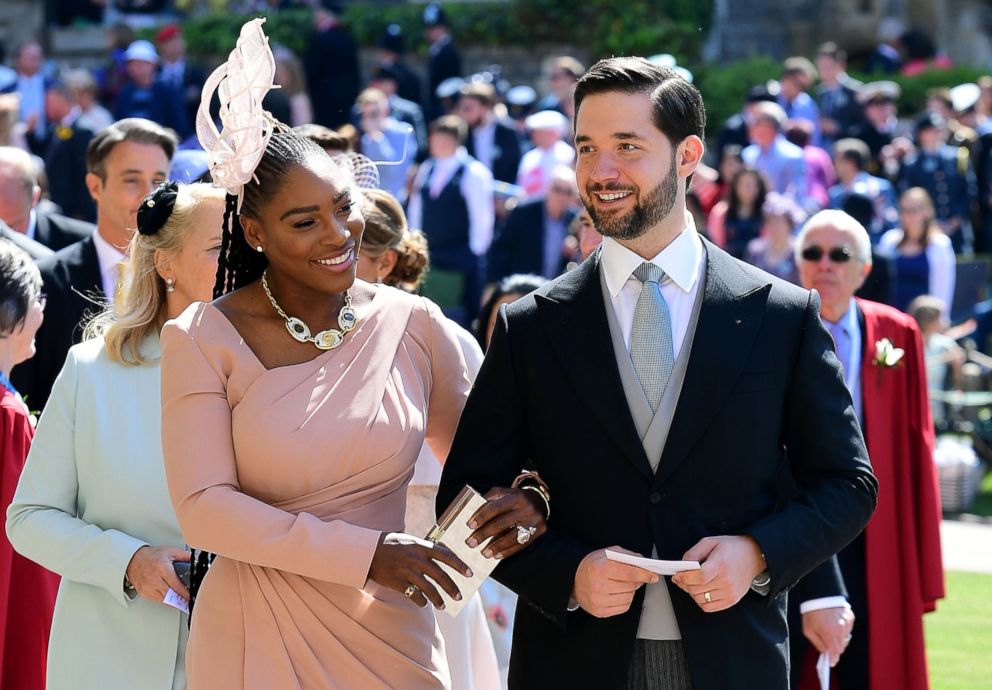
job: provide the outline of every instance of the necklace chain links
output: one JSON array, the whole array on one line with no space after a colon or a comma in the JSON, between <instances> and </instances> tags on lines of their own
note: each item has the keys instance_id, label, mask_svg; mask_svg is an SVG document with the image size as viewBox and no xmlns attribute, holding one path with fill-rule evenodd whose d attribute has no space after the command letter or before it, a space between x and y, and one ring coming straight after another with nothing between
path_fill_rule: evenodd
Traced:
<instances>
[{"instance_id":1,"label":"necklace chain links","mask_svg":"<svg viewBox=\"0 0 992 690\"><path fill-rule=\"evenodd\" d=\"M292 337L299 342L309 342L314 344L318 349L325 350L335 349L343 343L345 335L350 332L356 327L358 320L357 316L352 306L350 291L346 291L344 295L344 305L341 309L338 316L338 329L333 328L318 332L316 335L311 335L311 330L301 319L287 315L274 298L267 284L267 268L262 275L261 285L271 304L280 317L284 318L287 330Z\"/></svg>"}]
</instances>

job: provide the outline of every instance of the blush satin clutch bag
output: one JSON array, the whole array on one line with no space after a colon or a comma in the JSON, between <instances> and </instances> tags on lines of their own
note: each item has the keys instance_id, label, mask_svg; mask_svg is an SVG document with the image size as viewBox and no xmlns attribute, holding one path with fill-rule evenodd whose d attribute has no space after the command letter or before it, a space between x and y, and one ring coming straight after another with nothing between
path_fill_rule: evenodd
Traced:
<instances>
[{"instance_id":1,"label":"blush satin clutch bag","mask_svg":"<svg viewBox=\"0 0 992 690\"><path fill-rule=\"evenodd\" d=\"M460 601L453 600L442 588L438 587L438 591L444 601L444 612L453 617L457 616L468 601L472 597L499 562L496 558L485 558L481 553L491 540L487 540L475 548L470 547L465 543L474 530L468 526L468 522L478 509L485 505L486 500L470 486L465 486L441 516L426 537L427 541L445 546L463 561L473 572L471 579L455 571L443 563L437 563L453 580L462 596Z\"/></svg>"}]
</instances>

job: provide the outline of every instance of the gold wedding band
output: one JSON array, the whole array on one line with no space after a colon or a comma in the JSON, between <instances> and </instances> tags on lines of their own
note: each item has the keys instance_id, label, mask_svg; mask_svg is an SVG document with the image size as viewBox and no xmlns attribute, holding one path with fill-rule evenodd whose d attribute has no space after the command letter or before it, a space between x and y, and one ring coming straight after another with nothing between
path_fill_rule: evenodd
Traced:
<instances>
[{"instance_id":1,"label":"gold wedding band","mask_svg":"<svg viewBox=\"0 0 992 690\"><path fill-rule=\"evenodd\" d=\"M711 591L705 591L703 595L705 603L708 603L706 604L712 603Z\"/></svg>"},{"instance_id":2,"label":"gold wedding band","mask_svg":"<svg viewBox=\"0 0 992 690\"><path fill-rule=\"evenodd\" d=\"M420 589L416 585L410 584L406 589L403 594L405 598L409 599Z\"/></svg>"}]
</instances>

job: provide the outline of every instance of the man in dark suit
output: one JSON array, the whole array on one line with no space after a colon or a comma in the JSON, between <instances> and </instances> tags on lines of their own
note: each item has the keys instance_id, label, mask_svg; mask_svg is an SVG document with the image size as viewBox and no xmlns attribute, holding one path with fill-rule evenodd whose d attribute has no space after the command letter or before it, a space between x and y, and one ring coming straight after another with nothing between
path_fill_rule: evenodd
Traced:
<instances>
[{"instance_id":1,"label":"man in dark suit","mask_svg":"<svg viewBox=\"0 0 992 690\"><path fill-rule=\"evenodd\" d=\"M340 3L329 0L322 0L314 10L314 31L303 62L309 93L313 107L314 123L334 129L348 123L351 109L360 91L358 48L350 32L340 21L342 9Z\"/></svg>"},{"instance_id":2,"label":"man in dark suit","mask_svg":"<svg viewBox=\"0 0 992 690\"><path fill-rule=\"evenodd\" d=\"M425 36L429 45L428 86L427 98L423 101L426 105L425 110L430 121L446 114L437 93L437 88L445 80L462 76L462 67L460 54L454 45L445 14L438 3L431 3L426 7L423 15Z\"/></svg>"},{"instance_id":3,"label":"man in dark suit","mask_svg":"<svg viewBox=\"0 0 992 690\"><path fill-rule=\"evenodd\" d=\"M860 533L872 513L878 488L830 339L820 322L818 296L739 262L698 236L685 203L685 189L703 154L704 109L699 92L677 74L640 58L616 58L599 62L577 82L575 96L579 194L603 238L602 249L576 269L500 311L489 351L465 408L441 480L437 506L444 509L465 483L482 491L511 482L524 465L537 470L551 495L547 532L530 547L499 564L494 576L519 594L510 671L510 688L578 687L719 690L730 688L788 689L784 591ZM605 549L701 562L701 569L681 572L668 583L648 570L609 559ZM800 489L793 501L779 501L779 477L791 471ZM517 541L528 542L531 525L519 525Z\"/></svg>"},{"instance_id":4,"label":"man in dark suit","mask_svg":"<svg viewBox=\"0 0 992 690\"><path fill-rule=\"evenodd\" d=\"M14 231L55 251L89 236L95 228L92 224L43 211L39 206L41 191L38 181L37 167L31 156L22 150L14 147L0 147L0 221L4 222Z\"/></svg>"},{"instance_id":5,"label":"man in dark suit","mask_svg":"<svg viewBox=\"0 0 992 690\"><path fill-rule=\"evenodd\" d=\"M423 96L423 86L420 78L405 62L405 41L400 24L389 24L379 41L378 65L389 68L396 77L397 84L396 93L399 97L419 105Z\"/></svg>"},{"instance_id":6,"label":"man in dark suit","mask_svg":"<svg viewBox=\"0 0 992 690\"><path fill-rule=\"evenodd\" d=\"M20 97L20 118L27 126L27 142L32 154L43 156L47 147L48 123L46 119L44 105L45 91L52 80L43 73L45 59L43 50L39 42L32 39L24 42L17 49L14 64L16 79L3 87L2 92L7 93L17 92Z\"/></svg>"},{"instance_id":7,"label":"man in dark suit","mask_svg":"<svg viewBox=\"0 0 992 690\"><path fill-rule=\"evenodd\" d=\"M28 397L28 404L35 411L43 408L70 347L80 341L87 318L100 312L112 301L122 278L120 271L136 221L137 209L143 198L168 177L169 163L177 143L174 135L152 121L133 118L117 122L98 134L90 143L87 159L87 185L97 205L97 230L87 238L66 247L39 263L48 301L43 325L36 336L36 356L13 371L15 387Z\"/></svg>"},{"instance_id":8,"label":"man in dark suit","mask_svg":"<svg viewBox=\"0 0 992 690\"><path fill-rule=\"evenodd\" d=\"M564 272L568 258L564 253L564 241L568 234L569 226L574 218L577 195L574 172L566 166L561 166L554 171L549 192L546 197L522 203L512 210L503 223L496 231L487 258L487 283L495 283L507 276L517 273L526 273L540 275L550 279L556 278Z\"/></svg>"},{"instance_id":9,"label":"man in dark suit","mask_svg":"<svg viewBox=\"0 0 992 690\"><path fill-rule=\"evenodd\" d=\"M852 128L859 125L863 117L861 104L857 100L857 92L861 84L846 73L846 53L834 43L828 42L819 47L816 58L816 64L820 82L816 99L820 114L821 145L828 147L836 140L848 135Z\"/></svg>"},{"instance_id":10,"label":"man in dark suit","mask_svg":"<svg viewBox=\"0 0 992 690\"><path fill-rule=\"evenodd\" d=\"M169 23L156 34L156 42L161 59L159 70L159 79L172 87L175 92L180 94L186 114L187 125L191 132L195 128L196 114L200 103L202 90L206 77L205 71L198 65L188 62L186 55L186 46L181 28L178 24Z\"/></svg>"},{"instance_id":11,"label":"man in dark suit","mask_svg":"<svg viewBox=\"0 0 992 690\"><path fill-rule=\"evenodd\" d=\"M469 132L466 142L466 149L469 154L484 164L492 173L495 180L515 184L521 156L520 140L514 127L501 122L496 118L493 108L495 104L495 91L492 85L472 82L464 85L461 90L457 105L456 111L466 122L469 128Z\"/></svg>"},{"instance_id":12,"label":"man in dark suit","mask_svg":"<svg viewBox=\"0 0 992 690\"><path fill-rule=\"evenodd\" d=\"M158 55L153 45L147 40L138 40L131 43L124 56L128 78L118 95L114 114L117 119L134 118L144 118L174 130L181 137L185 137L191 130L192 123L188 123L180 92L157 76Z\"/></svg>"},{"instance_id":13,"label":"man in dark suit","mask_svg":"<svg viewBox=\"0 0 992 690\"><path fill-rule=\"evenodd\" d=\"M49 248L19 232L13 230L1 220L0 222L0 238L9 240L27 253L36 262L51 256L55 253Z\"/></svg>"},{"instance_id":14,"label":"man in dark suit","mask_svg":"<svg viewBox=\"0 0 992 690\"><path fill-rule=\"evenodd\" d=\"M402 97L397 93L399 78L395 70L395 66L381 65L374 66L371 72L369 86L380 90L386 95L391 117L400 122L404 122L413 128L418 148L418 160L425 158L427 149L427 127L422 108L418 103ZM356 103L353 109L353 119L355 125L359 127L360 111Z\"/></svg>"},{"instance_id":15,"label":"man in dark suit","mask_svg":"<svg viewBox=\"0 0 992 690\"><path fill-rule=\"evenodd\" d=\"M49 192L51 200L60 207L64 215L89 222L96 221L96 207L85 185L86 167L86 151L94 133L79 122L81 110L73 107L72 93L67 85L61 82L54 82L46 91L46 115L50 124L50 141L45 158L45 168L49 183Z\"/></svg>"}]
</instances>

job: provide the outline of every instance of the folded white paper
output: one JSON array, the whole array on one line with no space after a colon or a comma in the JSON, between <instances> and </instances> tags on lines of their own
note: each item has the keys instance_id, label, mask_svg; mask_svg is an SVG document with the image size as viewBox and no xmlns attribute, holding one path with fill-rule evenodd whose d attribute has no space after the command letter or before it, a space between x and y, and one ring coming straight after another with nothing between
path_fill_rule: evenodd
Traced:
<instances>
[{"instance_id":1,"label":"folded white paper","mask_svg":"<svg viewBox=\"0 0 992 690\"><path fill-rule=\"evenodd\" d=\"M685 571L697 570L701 567L699 561L678 561L654 559L637 556L607 549L605 553L608 559L614 561L632 565L660 575L669 576Z\"/></svg>"},{"instance_id":2,"label":"folded white paper","mask_svg":"<svg viewBox=\"0 0 992 690\"><path fill-rule=\"evenodd\" d=\"M189 612L189 608L187 600L180 596L180 595L170 588L167 592L163 602L165 604L188 614Z\"/></svg>"},{"instance_id":3,"label":"folded white paper","mask_svg":"<svg viewBox=\"0 0 992 690\"><path fill-rule=\"evenodd\" d=\"M829 654L825 652L820 654L816 667L821 690L829 690L830 686L830 674L831 668L830 663Z\"/></svg>"}]
</instances>

